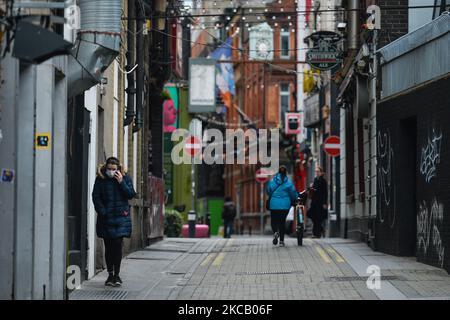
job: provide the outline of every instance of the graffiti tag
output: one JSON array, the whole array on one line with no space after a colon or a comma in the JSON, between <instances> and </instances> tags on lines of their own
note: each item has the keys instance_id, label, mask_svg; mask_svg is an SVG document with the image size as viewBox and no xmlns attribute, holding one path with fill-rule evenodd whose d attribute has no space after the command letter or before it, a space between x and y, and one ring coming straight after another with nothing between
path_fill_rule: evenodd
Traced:
<instances>
[{"instance_id":1,"label":"graffiti tag","mask_svg":"<svg viewBox=\"0 0 450 320\"><path fill-rule=\"evenodd\" d=\"M443 220L443 205L434 198L430 208L424 200L419 206L419 212L417 218L418 250L425 255L428 253L429 247L437 253L439 267L443 267L444 257L444 248L442 239L440 233L440 226L442 226Z\"/></svg>"},{"instance_id":2,"label":"graffiti tag","mask_svg":"<svg viewBox=\"0 0 450 320\"><path fill-rule=\"evenodd\" d=\"M440 162L441 155L442 133L436 134L435 130L433 129L431 137L428 137L428 140L426 146L422 147L421 154L420 168L420 172L424 177L428 184L436 175L437 170L437 166Z\"/></svg>"},{"instance_id":3,"label":"graffiti tag","mask_svg":"<svg viewBox=\"0 0 450 320\"><path fill-rule=\"evenodd\" d=\"M378 181L379 197L386 207L394 206L390 211L389 220L389 224L392 229L395 223L395 179L393 170L394 162L394 151L391 144L391 138L389 132L383 134L379 131L378 136L378 145L377 150L378 160L377 177ZM384 224L385 218L385 212L380 207L380 222Z\"/></svg>"}]
</instances>

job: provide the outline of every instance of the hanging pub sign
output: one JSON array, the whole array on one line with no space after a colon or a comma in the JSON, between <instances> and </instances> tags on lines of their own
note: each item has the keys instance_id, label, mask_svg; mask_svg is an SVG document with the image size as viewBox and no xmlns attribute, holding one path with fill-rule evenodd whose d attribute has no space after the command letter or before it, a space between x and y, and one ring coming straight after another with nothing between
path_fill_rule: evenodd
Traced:
<instances>
[{"instance_id":1,"label":"hanging pub sign","mask_svg":"<svg viewBox=\"0 0 450 320\"><path fill-rule=\"evenodd\" d=\"M203 58L190 58L189 63L189 100L188 109L189 113L204 113L215 112L216 108L216 60Z\"/></svg>"},{"instance_id":2,"label":"hanging pub sign","mask_svg":"<svg viewBox=\"0 0 450 320\"><path fill-rule=\"evenodd\" d=\"M341 61L340 54L334 45L328 41L320 39L318 42L318 48L310 49L306 54L307 63L314 69L325 71L331 70L340 65Z\"/></svg>"}]
</instances>

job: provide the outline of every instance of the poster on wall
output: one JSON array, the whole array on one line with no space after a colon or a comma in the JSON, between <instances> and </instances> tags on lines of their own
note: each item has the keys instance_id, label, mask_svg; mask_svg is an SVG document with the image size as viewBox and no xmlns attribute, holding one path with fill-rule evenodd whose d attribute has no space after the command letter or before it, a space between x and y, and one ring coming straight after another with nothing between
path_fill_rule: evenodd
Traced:
<instances>
[{"instance_id":1,"label":"poster on wall","mask_svg":"<svg viewBox=\"0 0 450 320\"><path fill-rule=\"evenodd\" d=\"M178 127L178 118L179 102L178 89L175 84L168 83L165 86L162 94L164 99L163 106L163 121L164 143L164 183L165 203L170 205L173 201L173 164L171 158L171 152L173 147L173 143L171 140L171 135Z\"/></svg>"},{"instance_id":2,"label":"poster on wall","mask_svg":"<svg viewBox=\"0 0 450 320\"><path fill-rule=\"evenodd\" d=\"M181 24L177 24L176 45L176 59L175 72L180 76L184 75L183 74L183 27Z\"/></svg>"},{"instance_id":3,"label":"poster on wall","mask_svg":"<svg viewBox=\"0 0 450 320\"><path fill-rule=\"evenodd\" d=\"M164 133L171 133L178 128L178 110L179 106L178 89L174 84L165 84L163 94L164 99L163 106L164 131Z\"/></svg>"}]
</instances>

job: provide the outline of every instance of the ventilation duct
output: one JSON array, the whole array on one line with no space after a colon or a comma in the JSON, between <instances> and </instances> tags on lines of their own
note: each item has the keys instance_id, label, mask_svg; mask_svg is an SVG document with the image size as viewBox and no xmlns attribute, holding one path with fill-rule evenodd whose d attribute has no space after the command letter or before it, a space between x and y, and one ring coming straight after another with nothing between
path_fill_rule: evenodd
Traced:
<instances>
[{"instance_id":1,"label":"ventilation duct","mask_svg":"<svg viewBox=\"0 0 450 320\"><path fill-rule=\"evenodd\" d=\"M122 4L122 0L79 0L79 5L81 13L81 22L75 45L69 57L68 80L68 96L72 97L85 91L97 84L100 83L103 73L108 67L119 53L120 43L121 22Z\"/></svg>"}]
</instances>

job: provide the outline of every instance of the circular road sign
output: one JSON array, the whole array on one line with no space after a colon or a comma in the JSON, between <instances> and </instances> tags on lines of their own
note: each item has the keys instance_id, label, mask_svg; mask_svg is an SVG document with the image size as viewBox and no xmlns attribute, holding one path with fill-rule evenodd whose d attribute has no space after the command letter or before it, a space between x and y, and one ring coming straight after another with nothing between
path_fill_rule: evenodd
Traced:
<instances>
[{"instance_id":1,"label":"circular road sign","mask_svg":"<svg viewBox=\"0 0 450 320\"><path fill-rule=\"evenodd\" d=\"M260 183L265 183L270 180L271 173L267 170L262 168L257 170L255 176L255 180Z\"/></svg>"},{"instance_id":2,"label":"circular road sign","mask_svg":"<svg viewBox=\"0 0 450 320\"><path fill-rule=\"evenodd\" d=\"M340 137L336 136L331 136L327 138L324 143L324 150L328 155L332 157L336 157L340 155L340 149L341 151L340 142Z\"/></svg>"},{"instance_id":3,"label":"circular road sign","mask_svg":"<svg viewBox=\"0 0 450 320\"><path fill-rule=\"evenodd\" d=\"M187 153L188 154L192 157L196 155L201 151L202 145L200 139L195 136L188 136L185 140L185 144L184 148Z\"/></svg>"}]
</instances>

